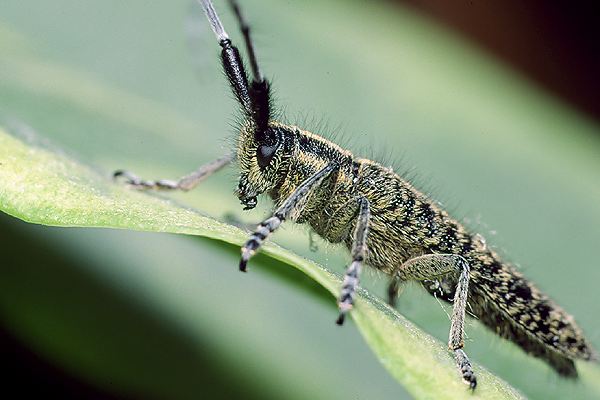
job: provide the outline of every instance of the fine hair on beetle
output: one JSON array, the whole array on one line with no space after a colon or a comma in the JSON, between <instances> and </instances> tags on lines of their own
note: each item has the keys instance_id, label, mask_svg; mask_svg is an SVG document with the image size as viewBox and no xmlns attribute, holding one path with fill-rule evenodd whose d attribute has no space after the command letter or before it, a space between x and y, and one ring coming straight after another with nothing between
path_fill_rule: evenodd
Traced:
<instances>
[{"instance_id":1,"label":"fine hair on beetle","mask_svg":"<svg viewBox=\"0 0 600 400\"><path fill-rule=\"evenodd\" d=\"M359 157L330 140L299 127L282 122L274 110L270 83L261 72L249 28L236 0L228 0L242 33L248 65L246 70L239 50L231 40L210 0L199 0L221 49L220 57L224 72L242 116L234 152L217 158L178 180L144 180L125 170L116 171L114 177L123 177L130 186L137 189L190 190L212 174L231 164L238 166L239 178L236 193L245 211L254 208L260 197L269 197L276 206L271 215L257 226L241 250L240 270L246 272L251 258L281 225L289 221L309 225L312 231L328 242L344 244L350 253L350 262L346 269L338 299L339 314L336 322L341 325L355 304L360 274L365 265L389 275L388 301L393 306L403 284L408 281L418 281L430 293L452 305L448 344L462 379L473 390L477 385L476 375L464 348L464 324L467 311L498 335L513 342L526 352L541 359L564 377L577 378L575 360L594 360L596 356L574 319L489 246L480 234L472 232L427 195L416 189L406 176L370 159Z\"/></svg>"}]
</instances>

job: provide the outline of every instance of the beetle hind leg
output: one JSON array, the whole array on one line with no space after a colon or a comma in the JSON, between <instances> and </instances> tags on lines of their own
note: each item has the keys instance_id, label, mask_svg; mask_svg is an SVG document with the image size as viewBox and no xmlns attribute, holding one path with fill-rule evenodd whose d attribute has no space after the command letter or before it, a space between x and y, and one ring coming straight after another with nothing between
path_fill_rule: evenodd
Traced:
<instances>
[{"instance_id":1,"label":"beetle hind leg","mask_svg":"<svg viewBox=\"0 0 600 400\"><path fill-rule=\"evenodd\" d=\"M453 254L426 254L406 261L395 270L392 278L401 282L409 280L416 280L420 281L439 278L451 274L456 274L457 282L453 300L453 309L449 336L448 347L454 354L456 365L460 372L463 380L472 390L477 386L477 380L470 361L463 349L464 345L464 323L467 304L468 290L470 275L470 269L468 263L462 256Z\"/></svg>"}]
</instances>

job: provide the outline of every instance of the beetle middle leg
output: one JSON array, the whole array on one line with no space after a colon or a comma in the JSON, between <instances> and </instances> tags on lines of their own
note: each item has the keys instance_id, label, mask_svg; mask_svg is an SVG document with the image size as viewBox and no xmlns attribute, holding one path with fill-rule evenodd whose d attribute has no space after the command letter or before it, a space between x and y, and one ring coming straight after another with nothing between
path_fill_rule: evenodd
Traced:
<instances>
[{"instance_id":1,"label":"beetle middle leg","mask_svg":"<svg viewBox=\"0 0 600 400\"><path fill-rule=\"evenodd\" d=\"M457 274L458 278L454 296L448 346L450 350L454 352L455 361L464 381L473 389L477 386L477 382L470 361L463 349L464 345L464 324L467 301L470 269L468 263L462 256L453 254L428 254L407 260L395 270L389 292L391 298L396 296L395 291L403 281L416 280L422 281L453 273Z\"/></svg>"},{"instance_id":2,"label":"beetle middle leg","mask_svg":"<svg viewBox=\"0 0 600 400\"><path fill-rule=\"evenodd\" d=\"M338 303L340 313L336 323L341 326L345 320L345 315L353 306L359 281L359 275L362 268L362 264L366 256L367 245L366 240L369 228L370 212L370 205L366 198L362 197L358 199L359 207L359 211L353 238L353 243L351 253L352 257L352 261L346 270Z\"/></svg>"}]
</instances>

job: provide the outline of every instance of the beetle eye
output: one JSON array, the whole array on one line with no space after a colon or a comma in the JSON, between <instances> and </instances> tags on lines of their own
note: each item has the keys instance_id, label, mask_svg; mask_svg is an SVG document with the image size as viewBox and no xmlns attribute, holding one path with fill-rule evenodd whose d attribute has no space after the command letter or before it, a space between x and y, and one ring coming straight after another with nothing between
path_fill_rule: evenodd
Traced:
<instances>
[{"instance_id":1,"label":"beetle eye","mask_svg":"<svg viewBox=\"0 0 600 400\"><path fill-rule=\"evenodd\" d=\"M271 161L278 147L278 143L271 145L260 145L257 150L257 160L260 168L266 167Z\"/></svg>"}]
</instances>

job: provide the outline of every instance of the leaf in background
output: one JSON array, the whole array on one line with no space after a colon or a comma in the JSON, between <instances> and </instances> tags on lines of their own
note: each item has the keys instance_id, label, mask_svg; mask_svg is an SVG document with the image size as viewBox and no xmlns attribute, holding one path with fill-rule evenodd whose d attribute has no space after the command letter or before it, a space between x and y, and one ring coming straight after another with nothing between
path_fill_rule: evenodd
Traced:
<instances>
[{"instance_id":1,"label":"leaf in background","mask_svg":"<svg viewBox=\"0 0 600 400\"><path fill-rule=\"evenodd\" d=\"M30 146L0 130L0 210L29 222L55 226L82 227L106 227L199 235L238 245L242 245L248 236L243 231L177 205L171 201L130 190L114 184L100 174L68 158L42 148ZM459 378L452 359L442 344L417 328L395 311L363 290L353 314L354 320L370 346L390 373L403 384L406 389L418 398L474 398L499 399L520 398L519 394L507 384L480 367L475 366L481 383L474 397L467 390ZM312 278L333 295L337 293L340 283L339 278L323 267L272 244L267 244L262 252L293 266Z\"/></svg>"}]
</instances>

